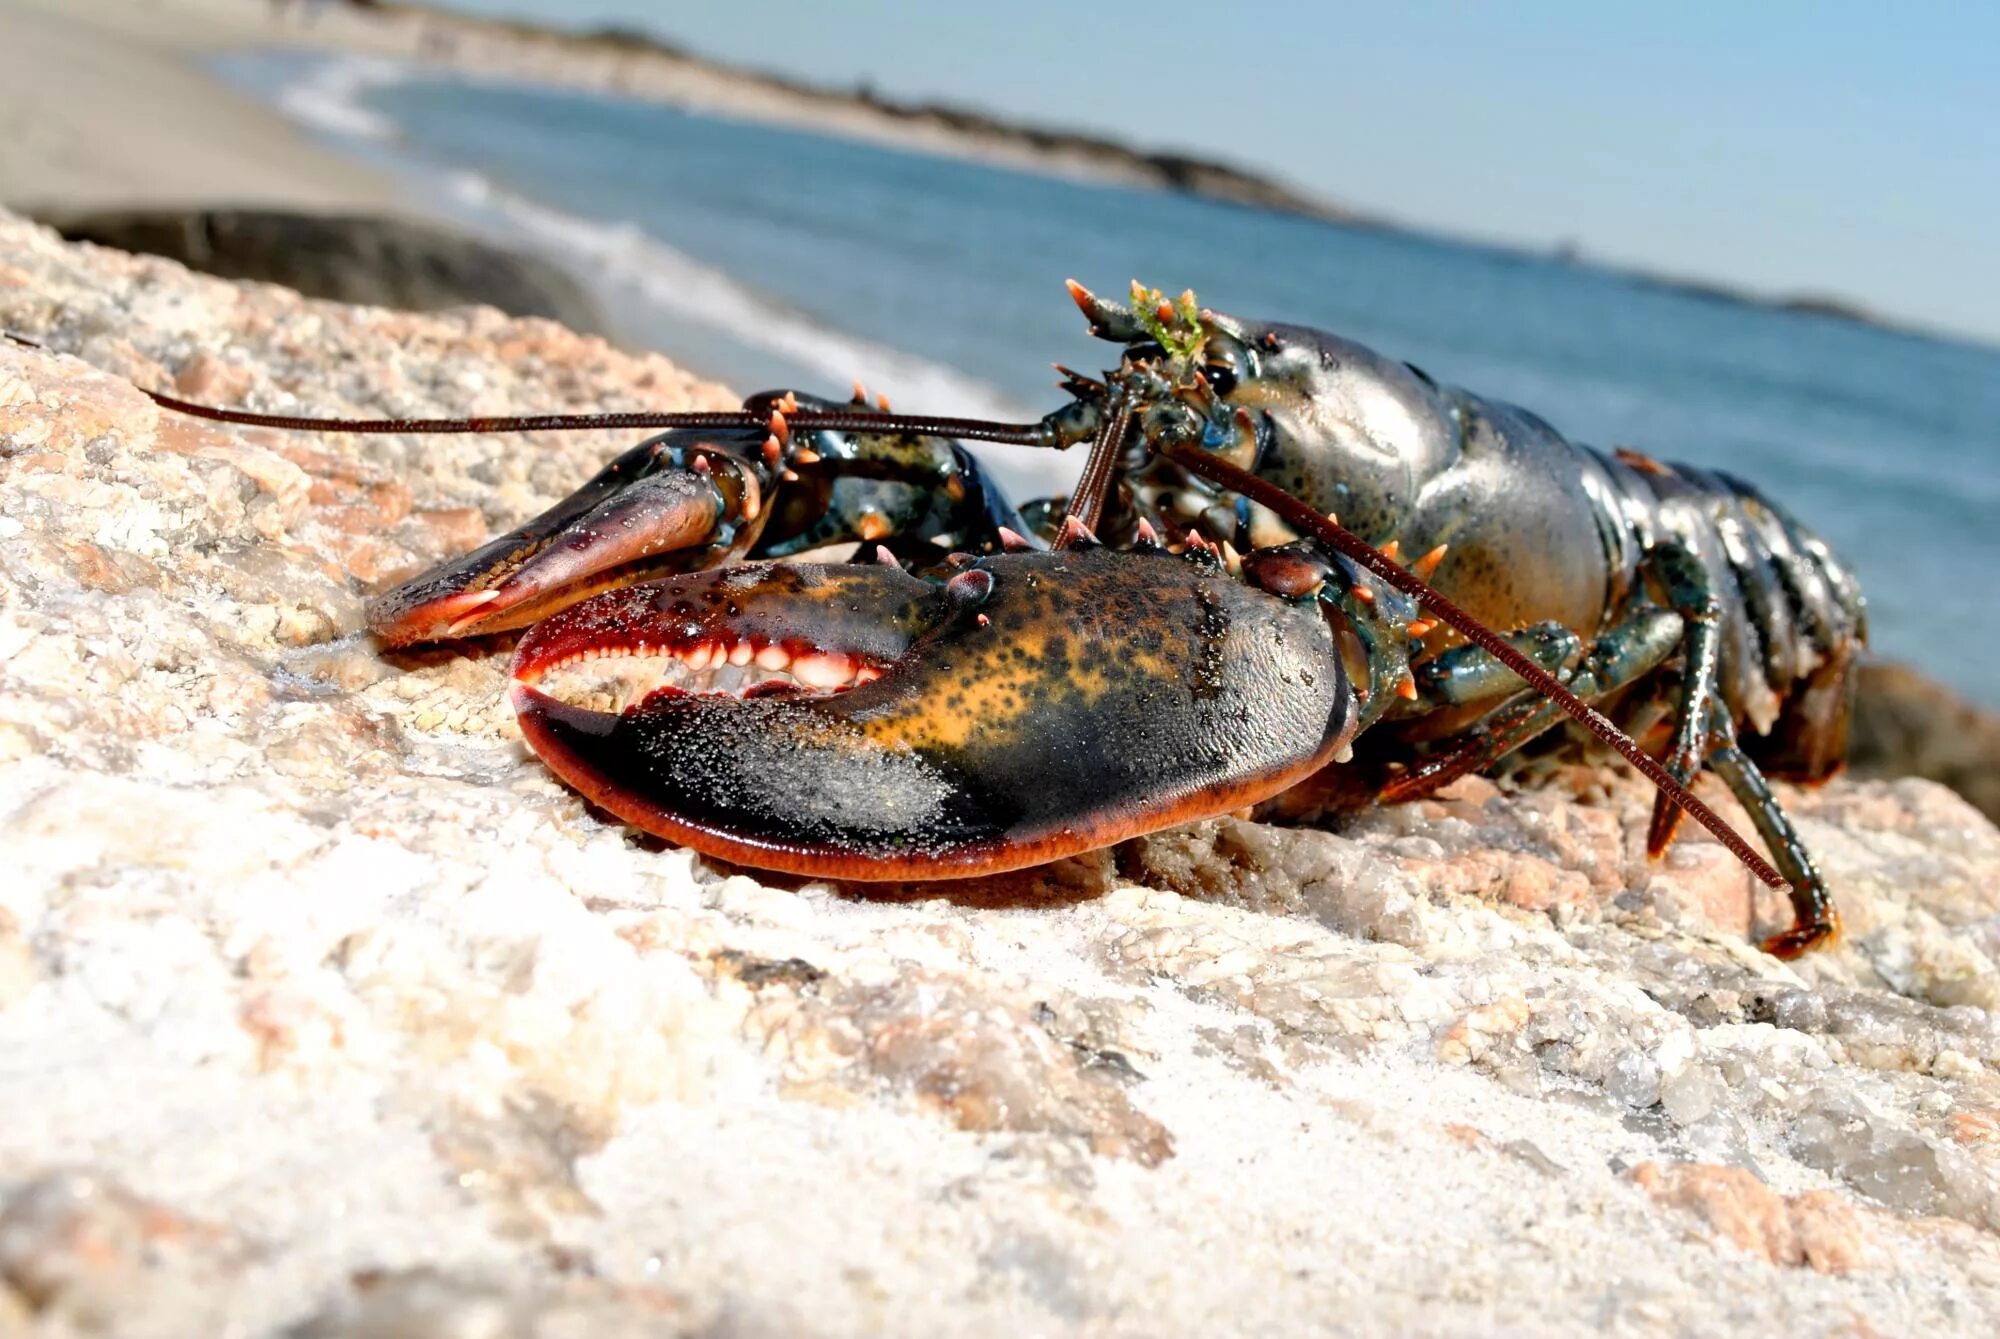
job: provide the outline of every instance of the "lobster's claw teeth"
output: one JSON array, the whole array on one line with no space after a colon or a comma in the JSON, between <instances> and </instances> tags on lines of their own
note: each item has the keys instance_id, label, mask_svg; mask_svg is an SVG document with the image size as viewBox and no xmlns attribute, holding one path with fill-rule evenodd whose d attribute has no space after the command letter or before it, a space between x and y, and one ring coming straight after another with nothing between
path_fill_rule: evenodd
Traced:
<instances>
[{"instance_id":1,"label":"lobster's claw teeth","mask_svg":"<svg viewBox=\"0 0 2000 1339\"><path fill-rule=\"evenodd\" d=\"M598 591L639 581L677 567L712 561L745 543L763 499L754 472L730 448L746 449L760 433L703 435L706 453L688 433L668 433L620 456L578 491L528 523L375 598L366 612L369 629L390 647L472 636L529 625L557 608ZM704 469L678 467L698 457Z\"/></svg>"},{"instance_id":2,"label":"lobster's claw teeth","mask_svg":"<svg viewBox=\"0 0 2000 1339\"><path fill-rule=\"evenodd\" d=\"M648 831L746 865L852 880L955 877L1033 865L1168 825L1253 804L1321 766L1352 734L1358 710L1318 606L1282 600L1175 557L1094 551L983 557L940 586L891 568L755 564L635 587L572 607L530 632L516 652L514 698L525 737L549 765L591 800ZM613 712L563 699L554 682L581 657L629 657L640 645L670 661L669 682ZM773 676L735 692L715 678L717 664Z\"/></svg>"}]
</instances>

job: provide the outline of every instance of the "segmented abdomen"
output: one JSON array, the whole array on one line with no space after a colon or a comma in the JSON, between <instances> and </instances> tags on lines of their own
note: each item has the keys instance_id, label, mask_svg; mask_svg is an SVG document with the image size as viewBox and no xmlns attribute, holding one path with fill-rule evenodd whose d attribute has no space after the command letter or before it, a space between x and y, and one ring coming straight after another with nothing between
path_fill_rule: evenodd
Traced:
<instances>
[{"instance_id":1,"label":"segmented abdomen","mask_svg":"<svg viewBox=\"0 0 2000 1339\"><path fill-rule=\"evenodd\" d=\"M1604 506L1608 537L1631 577L1648 545L1675 538L1700 558L1720 602L1723 634L1720 684L1736 721L1747 724L1744 745L1775 775L1815 782L1837 770L1845 749L1853 664L1865 639L1865 605L1857 582L1825 542L1751 484L1726 472L1658 462L1636 452L1581 449L1602 474L1593 490Z\"/></svg>"}]
</instances>

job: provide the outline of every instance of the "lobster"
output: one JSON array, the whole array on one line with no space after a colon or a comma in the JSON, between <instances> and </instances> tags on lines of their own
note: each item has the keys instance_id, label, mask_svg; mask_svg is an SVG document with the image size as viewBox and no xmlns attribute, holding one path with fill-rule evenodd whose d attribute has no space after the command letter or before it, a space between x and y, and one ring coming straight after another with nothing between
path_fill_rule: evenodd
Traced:
<instances>
[{"instance_id":1,"label":"lobster","mask_svg":"<svg viewBox=\"0 0 2000 1339\"><path fill-rule=\"evenodd\" d=\"M660 429L544 514L373 599L368 628L388 648L524 629L512 657L513 703L527 743L565 782L605 810L649 832L747 866L852 880L955 877L1030 866L1194 819L1248 809L1292 820L1333 808L1407 801L1520 754L1570 717L1660 787L1646 844L1658 857L1691 812L1768 885L1789 890L1794 922L1761 946L1790 958L1837 935L1838 913L1766 777L1818 783L1839 770L1865 616L1858 585L1823 543L1749 484L1728 475L1575 444L1530 412L1457 389L1333 334L1220 314L1136 285L1124 304L1071 284L1093 334L1123 346L1118 366L1096 379L1059 367L1070 401L1033 424L927 417L785 391L750 396L739 413L562 415L452 420L315 419L215 408L149 392L169 410L260 427L387 432L479 432L568 428ZM1073 492L1015 508L986 477L965 440L1091 449ZM1771 858L1767 862L1687 788L1705 766L1740 800ZM819 565L798 555L859 540L878 561Z\"/></svg>"}]
</instances>

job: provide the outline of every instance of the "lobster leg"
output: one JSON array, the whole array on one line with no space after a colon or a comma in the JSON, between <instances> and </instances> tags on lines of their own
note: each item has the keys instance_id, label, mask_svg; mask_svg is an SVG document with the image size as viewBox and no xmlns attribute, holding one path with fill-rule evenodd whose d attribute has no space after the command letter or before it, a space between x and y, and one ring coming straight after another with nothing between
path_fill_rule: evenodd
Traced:
<instances>
[{"instance_id":1,"label":"lobster leg","mask_svg":"<svg viewBox=\"0 0 2000 1339\"><path fill-rule=\"evenodd\" d=\"M1465 733L1455 744L1427 756L1383 786L1377 798L1384 803L1401 803L1426 797L1462 776L1482 770L1531 742L1566 719L1560 708L1535 695L1499 707L1484 723ZM1592 646L1566 685L1588 703L1627 686L1657 668L1676 652L1682 639L1682 619L1672 611L1649 606L1609 631Z\"/></svg>"},{"instance_id":2,"label":"lobster leg","mask_svg":"<svg viewBox=\"0 0 2000 1339\"><path fill-rule=\"evenodd\" d=\"M1759 769L1740 748L1726 708L1712 691L1705 698L1704 728L1696 732L1697 762L1715 772L1745 809L1781 874L1790 883L1794 925L1762 942L1763 950L1781 958L1793 958L1839 934L1839 920L1817 869ZM1434 753L1383 786L1377 798L1386 803L1406 802L1429 795L1460 776L1483 770L1561 722L1562 716L1543 700L1529 698L1501 707L1454 746ZM1650 607L1598 641L1568 683L1585 700L1601 699L1658 668L1689 640L1680 612Z\"/></svg>"},{"instance_id":3,"label":"lobster leg","mask_svg":"<svg viewBox=\"0 0 2000 1339\"><path fill-rule=\"evenodd\" d=\"M1429 756L1419 767L1464 755L1467 769L1483 768L1509 750L1493 751L1486 727L1506 712L1541 697L1524 693L1524 680L1482 647L1462 644L1410 668L1403 692L1416 694L1410 705L1417 713L1503 699L1500 705L1473 719L1451 735L1443 751ZM1266 804L1258 813L1265 821L1310 822L1329 812L1358 809L1383 802L1384 760L1372 758L1328 768ZM1564 625L1549 621L1499 635L1548 673L1563 678L1580 652L1581 640ZM1398 658L1370 654L1365 658L1374 669L1365 686L1365 698L1371 705L1370 725L1384 713L1372 704L1397 704L1397 676L1378 667L1399 665ZM1410 792L1407 798L1421 798L1463 773L1457 770ZM1410 772L1395 774L1395 784L1410 783Z\"/></svg>"},{"instance_id":4,"label":"lobster leg","mask_svg":"<svg viewBox=\"0 0 2000 1339\"><path fill-rule=\"evenodd\" d=\"M1712 710L1711 737L1718 742L1709 752L1705 763L1726 783L1757 829L1777 867L1790 884L1794 924L1788 929L1765 939L1759 947L1779 958L1790 959L1837 936L1840 930L1839 916L1826 891L1824 881L1759 769L1737 746L1733 724L1720 706Z\"/></svg>"},{"instance_id":5,"label":"lobster leg","mask_svg":"<svg viewBox=\"0 0 2000 1339\"><path fill-rule=\"evenodd\" d=\"M1470 645L1455 647L1412 669L1420 704L1433 707L1460 706L1518 692L1525 686L1519 676L1480 647ZM1502 634L1503 639L1551 674L1558 674L1582 651L1581 641L1573 631L1559 622L1547 621Z\"/></svg>"},{"instance_id":6,"label":"lobster leg","mask_svg":"<svg viewBox=\"0 0 2000 1339\"><path fill-rule=\"evenodd\" d=\"M1709 575L1695 555L1679 542L1667 541L1651 547L1644 563L1661 581L1669 606L1683 618L1684 666L1672 740L1661 762L1670 775L1683 786L1689 783L1709 751L1713 734L1711 721L1728 713L1716 711L1721 643L1721 604ZM1647 846L1649 856L1658 857L1672 841L1684 814L1664 796L1657 796L1649 826Z\"/></svg>"}]
</instances>

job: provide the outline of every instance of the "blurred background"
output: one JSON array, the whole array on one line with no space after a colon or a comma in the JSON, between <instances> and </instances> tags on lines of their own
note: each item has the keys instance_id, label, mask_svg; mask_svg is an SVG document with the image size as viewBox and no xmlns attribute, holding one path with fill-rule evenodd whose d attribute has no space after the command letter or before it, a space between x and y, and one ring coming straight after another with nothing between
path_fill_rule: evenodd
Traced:
<instances>
[{"instance_id":1,"label":"blurred background","mask_svg":"<svg viewBox=\"0 0 2000 1339\"><path fill-rule=\"evenodd\" d=\"M1584 3L1264 6L1252 20L1211 4L931 6L642 0L0 0L0 203L81 237L352 301L424 308L478 300L656 349L743 392L774 384L842 394L856 377L910 410L1017 418L1055 406L1049 361L1101 365L1060 285L1066 276L1115 292L1134 277L1231 312L1318 325L1540 414L1576 439L1729 469L1763 485L1832 542L1863 578L1874 642L1859 761L1940 776L2000 815L2000 601L1991 592L2000 491L2000 271L1990 242L2000 206L1999 10L1980 5L1694 4L1652 13ZM1018 497L1062 491L1076 464L994 447L988 458Z\"/></svg>"}]
</instances>

